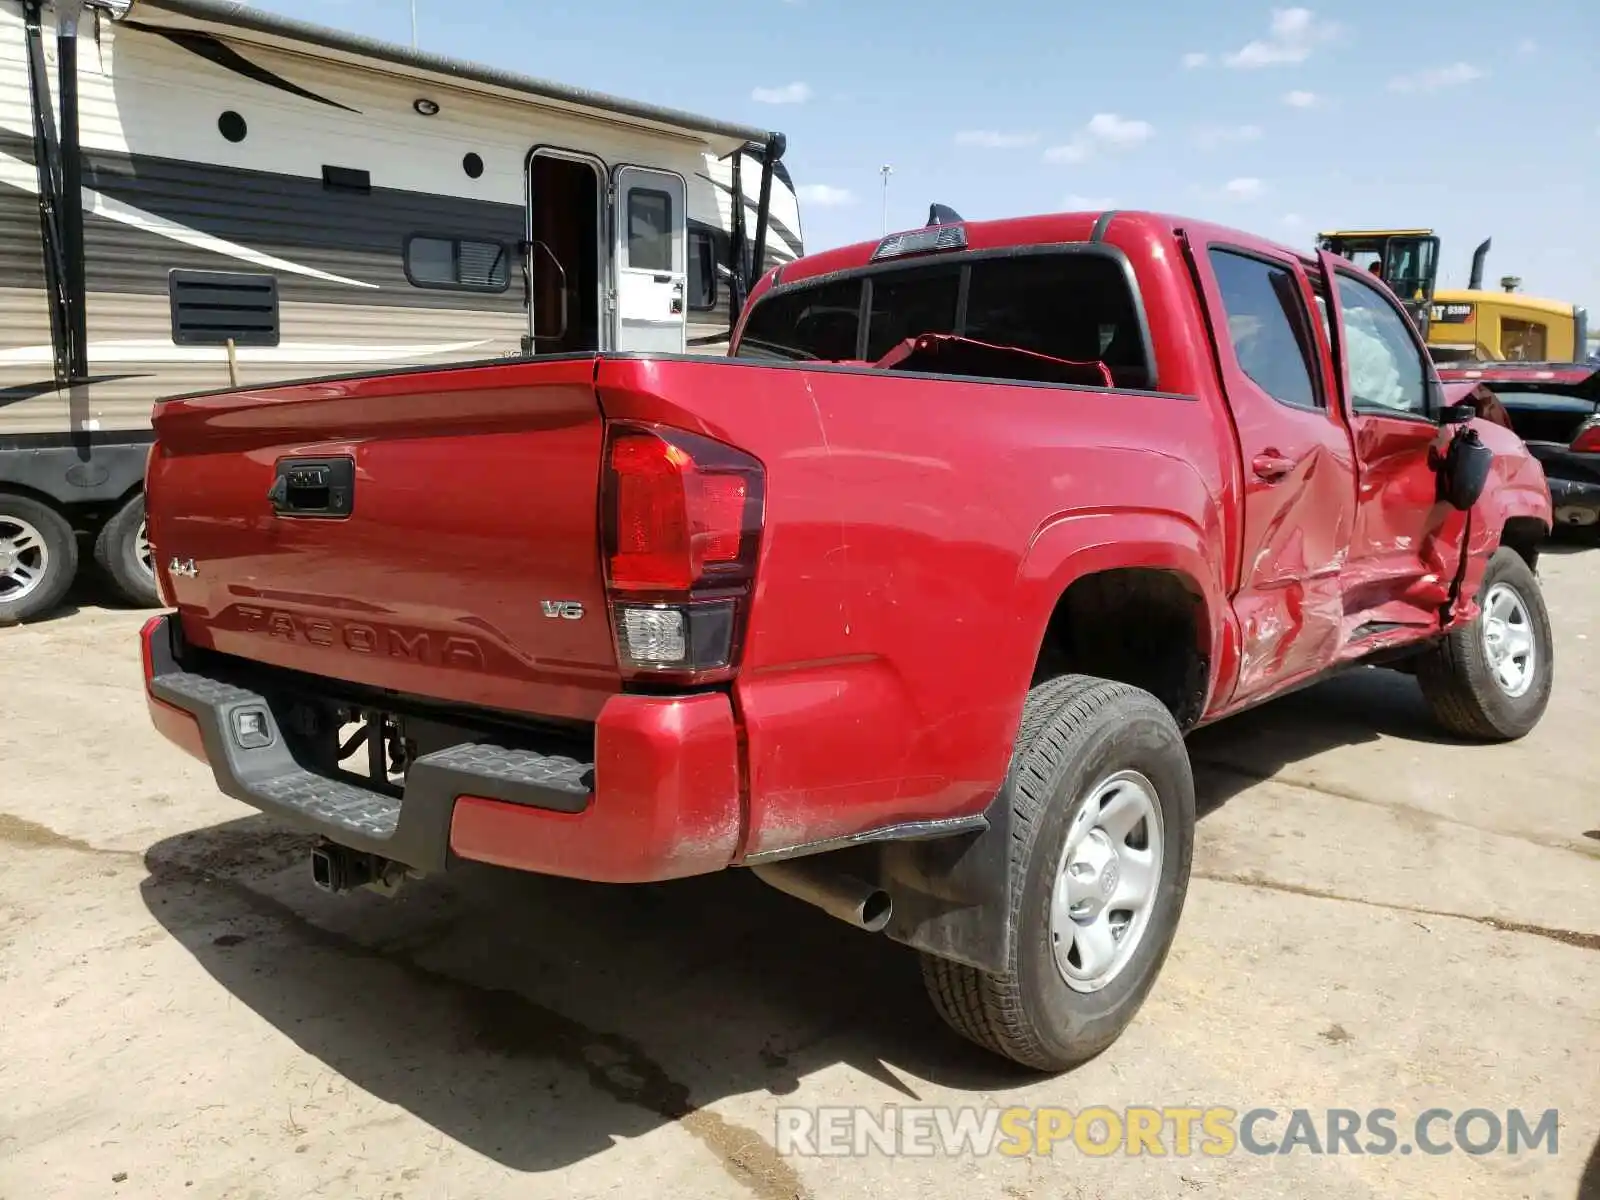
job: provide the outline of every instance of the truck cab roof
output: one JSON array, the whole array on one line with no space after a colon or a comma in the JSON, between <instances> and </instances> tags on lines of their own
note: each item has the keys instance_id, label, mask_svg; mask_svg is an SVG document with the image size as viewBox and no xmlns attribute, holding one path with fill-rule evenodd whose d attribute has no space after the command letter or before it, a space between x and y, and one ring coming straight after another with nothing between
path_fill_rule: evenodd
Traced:
<instances>
[{"instance_id":1,"label":"truck cab roof","mask_svg":"<svg viewBox=\"0 0 1600 1200\"><path fill-rule=\"evenodd\" d=\"M1069 242L1104 242L1114 237L1118 245L1167 245L1182 231L1199 240L1223 241L1239 248L1294 256L1311 265L1316 260L1304 250L1272 242L1243 230L1169 214L1139 210L1104 210L1045 214L989 220L974 220L893 232L884 237L818 252L776 269L763 279L752 299L769 286L788 285L833 274L866 268L881 262L904 261L911 256L934 257L943 252L1003 250L1010 247Z\"/></svg>"}]
</instances>

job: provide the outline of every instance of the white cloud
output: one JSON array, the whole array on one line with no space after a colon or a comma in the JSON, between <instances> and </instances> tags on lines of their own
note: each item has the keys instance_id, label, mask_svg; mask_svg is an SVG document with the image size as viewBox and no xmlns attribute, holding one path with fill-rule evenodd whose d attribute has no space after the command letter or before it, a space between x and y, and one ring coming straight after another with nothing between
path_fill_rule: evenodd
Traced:
<instances>
[{"instance_id":1,"label":"white cloud","mask_svg":"<svg viewBox=\"0 0 1600 1200\"><path fill-rule=\"evenodd\" d=\"M1115 207L1114 199L1107 197L1098 197L1075 194L1066 195L1063 202L1064 208L1070 211L1105 211Z\"/></svg>"},{"instance_id":2,"label":"white cloud","mask_svg":"<svg viewBox=\"0 0 1600 1200\"><path fill-rule=\"evenodd\" d=\"M1205 126L1197 130L1193 136L1194 145L1202 149L1213 149L1226 144L1234 144L1259 140L1263 135L1262 127L1252 124L1245 124L1236 126Z\"/></svg>"},{"instance_id":3,"label":"white cloud","mask_svg":"<svg viewBox=\"0 0 1600 1200\"><path fill-rule=\"evenodd\" d=\"M1255 200L1263 193L1263 183L1259 178L1251 177L1240 177L1228 181L1223 188L1223 192L1230 198L1243 201Z\"/></svg>"},{"instance_id":4,"label":"white cloud","mask_svg":"<svg viewBox=\"0 0 1600 1200\"><path fill-rule=\"evenodd\" d=\"M1111 145L1122 146L1138 145L1154 135L1154 128L1150 123L1140 120L1126 119L1112 113L1100 113L1092 117L1085 129L1095 139Z\"/></svg>"},{"instance_id":5,"label":"white cloud","mask_svg":"<svg viewBox=\"0 0 1600 1200\"><path fill-rule=\"evenodd\" d=\"M756 87L751 94L751 98L757 102L771 104L795 104L802 103L810 99L813 93L809 85L803 82L795 82L786 85L775 87Z\"/></svg>"},{"instance_id":6,"label":"white cloud","mask_svg":"<svg viewBox=\"0 0 1600 1200\"><path fill-rule=\"evenodd\" d=\"M1485 77L1485 71L1466 62L1457 62L1447 66L1423 70L1412 75L1396 77L1388 83L1391 90L1399 92L1431 92L1450 87L1463 85Z\"/></svg>"},{"instance_id":7,"label":"white cloud","mask_svg":"<svg viewBox=\"0 0 1600 1200\"><path fill-rule=\"evenodd\" d=\"M1141 120L1124 118L1115 113L1097 113L1069 142L1047 148L1043 154L1047 162L1080 163L1088 160L1101 148L1128 149L1144 143L1154 136L1155 130L1151 123Z\"/></svg>"},{"instance_id":8,"label":"white cloud","mask_svg":"<svg viewBox=\"0 0 1600 1200\"><path fill-rule=\"evenodd\" d=\"M854 203L855 196L846 189L824 184L817 183L800 185L796 190L799 199L805 203L819 207L840 207Z\"/></svg>"},{"instance_id":9,"label":"white cloud","mask_svg":"<svg viewBox=\"0 0 1600 1200\"><path fill-rule=\"evenodd\" d=\"M1304 90L1291 90L1283 96L1284 104L1301 109L1315 107L1320 101L1316 93Z\"/></svg>"},{"instance_id":10,"label":"white cloud","mask_svg":"<svg viewBox=\"0 0 1600 1200\"><path fill-rule=\"evenodd\" d=\"M1204 52L1190 52L1183 55L1182 64L1187 70L1207 66L1210 60L1210 56Z\"/></svg>"},{"instance_id":11,"label":"white cloud","mask_svg":"<svg viewBox=\"0 0 1600 1200\"><path fill-rule=\"evenodd\" d=\"M959 131L955 136L955 141L958 145L992 149L1016 149L1035 144L1039 139L1038 135L1033 133L1011 133L989 130Z\"/></svg>"},{"instance_id":12,"label":"white cloud","mask_svg":"<svg viewBox=\"0 0 1600 1200\"><path fill-rule=\"evenodd\" d=\"M1273 9L1268 38L1251 41L1235 53L1225 56L1224 61L1230 67L1251 69L1267 66L1305 62L1317 45L1330 41L1339 34L1339 27L1336 23L1318 19L1312 10L1304 7L1292 7L1283 9Z\"/></svg>"},{"instance_id":13,"label":"white cloud","mask_svg":"<svg viewBox=\"0 0 1600 1200\"><path fill-rule=\"evenodd\" d=\"M1092 148L1086 138L1080 137L1069 143L1050 147L1044 152L1044 158L1047 162L1075 164L1086 161L1092 155Z\"/></svg>"}]
</instances>

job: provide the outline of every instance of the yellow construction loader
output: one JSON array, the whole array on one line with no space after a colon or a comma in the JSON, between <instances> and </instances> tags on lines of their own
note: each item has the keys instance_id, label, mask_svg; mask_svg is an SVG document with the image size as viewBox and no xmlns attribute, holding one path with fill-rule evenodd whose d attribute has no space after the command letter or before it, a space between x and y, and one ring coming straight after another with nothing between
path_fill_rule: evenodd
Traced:
<instances>
[{"instance_id":1,"label":"yellow construction loader","mask_svg":"<svg viewBox=\"0 0 1600 1200\"><path fill-rule=\"evenodd\" d=\"M1582 362L1588 354L1587 312L1579 305L1516 292L1521 280L1511 275L1501 278L1501 292L1482 288L1483 266L1492 242L1486 238L1474 252L1468 286L1464 289L1437 289L1439 238L1429 228L1324 232L1318 235L1318 247L1347 259L1381 276L1406 306L1428 344L1431 356L1438 362L1522 360L1552 362Z\"/></svg>"}]
</instances>

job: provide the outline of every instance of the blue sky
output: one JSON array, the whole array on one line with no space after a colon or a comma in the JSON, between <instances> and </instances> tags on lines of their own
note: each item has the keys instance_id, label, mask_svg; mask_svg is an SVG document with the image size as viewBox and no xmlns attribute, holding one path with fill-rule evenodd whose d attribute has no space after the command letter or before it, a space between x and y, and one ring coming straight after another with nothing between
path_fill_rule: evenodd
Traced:
<instances>
[{"instance_id":1,"label":"blue sky","mask_svg":"<svg viewBox=\"0 0 1600 1200\"><path fill-rule=\"evenodd\" d=\"M1041 0L686 0L674 5L615 0L603 6L560 0L416 0L421 47L567 83L781 130L789 137L788 163L801 192L808 250L878 236L882 220L881 164L890 163L889 225L920 226L935 199L974 219L1109 204L1208 217L1302 246L1321 228L1431 225L1443 240L1442 286L1464 286L1474 246L1492 236L1485 282L1519 274L1523 291L1587 304L1600 325L1600 9L1592 0L1451 0L1444 4L1360 0L1309 8L1240 2L1046 3ZM405 44L411 37L409 0L270 0L259 7Z\"/></svg>"}]
</instances>

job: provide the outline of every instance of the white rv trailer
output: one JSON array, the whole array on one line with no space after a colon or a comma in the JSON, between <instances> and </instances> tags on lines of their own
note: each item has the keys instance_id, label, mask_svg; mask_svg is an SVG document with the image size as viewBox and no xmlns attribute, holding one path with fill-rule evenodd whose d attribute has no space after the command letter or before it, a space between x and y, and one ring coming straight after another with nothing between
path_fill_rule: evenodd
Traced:
<instances>
[{"instance_id":1,"label":"white rv trailer","mask_svg":"<svg viewBox=\"0 0 1600 1200\"><path fill-rule=\"evenodd\" d=\"M778 134L458 62L209 0L0 0L0 622L29 619L55 606L77 568L79 537L127 597L157 603L143 536L142 480L153 400L198 389L515 355L596 351L722 353L746 291L763 272L802 253L799 210Z\"/></svg>"}]
</instances>

